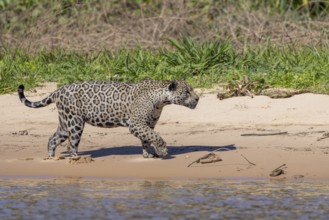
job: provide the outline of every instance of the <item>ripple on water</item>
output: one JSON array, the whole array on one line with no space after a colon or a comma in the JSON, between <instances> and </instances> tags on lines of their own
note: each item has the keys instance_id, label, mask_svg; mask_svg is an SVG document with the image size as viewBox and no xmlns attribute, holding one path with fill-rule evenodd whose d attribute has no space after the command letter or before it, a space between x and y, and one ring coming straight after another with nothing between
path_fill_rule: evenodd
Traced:
<instances>
[{"instance_id":1,"label":"ripple on water","mask_svg":"<svg viewBox=\"0 0 329 220\"><path fill-rule=\"evenodd\" d=\"M220 219L224 218L245 219L327 219L329 212L329 182L278 182L259 180L248 181L234 180L214 180L186 181L170 180L166 181L134 180L84 179L75 178L23 179L9 179L1 178L0 183L0 219L89 219L93 218L100 219L125 219L129 218L142 219L200 219Z\"/></svg>"}]
</instances>

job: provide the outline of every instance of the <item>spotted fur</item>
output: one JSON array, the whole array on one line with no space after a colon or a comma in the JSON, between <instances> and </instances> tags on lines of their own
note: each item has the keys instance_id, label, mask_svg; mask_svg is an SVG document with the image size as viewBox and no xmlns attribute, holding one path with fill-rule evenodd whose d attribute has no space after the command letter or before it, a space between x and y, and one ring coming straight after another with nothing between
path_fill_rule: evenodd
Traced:
<instances>
[{"instance_id":1,"label":"spotted fur","mask_svg":"<svg viewBox=\"0 0 329 220\"><path fill-rule=\"evenodd\" d=\"M198 102L199 98L190 86L183 81L163 81L147 80L136 84L100 81L85 82L81 82L63 86L40 101L32 102L26 99L23 85L19 86L18 91L19 98L24 105L33 108L37 108L46 106L52 103L56 103L59 116L59 125L56 132L49 138L48 147L48 156L53 158L57 146L68 139L69 143L68 149L72 157L77 155L78 147L84 127L85 123L95 126L108 128L120 126L128 127L131 133L141 140L144 157L165 157L168 153L165 141L153 130L158 121L164 106L171 104L183 105L194 110ZM151 143L154 147L155 153L151 153L150 149Z\"/></svg>"}]
</instances>

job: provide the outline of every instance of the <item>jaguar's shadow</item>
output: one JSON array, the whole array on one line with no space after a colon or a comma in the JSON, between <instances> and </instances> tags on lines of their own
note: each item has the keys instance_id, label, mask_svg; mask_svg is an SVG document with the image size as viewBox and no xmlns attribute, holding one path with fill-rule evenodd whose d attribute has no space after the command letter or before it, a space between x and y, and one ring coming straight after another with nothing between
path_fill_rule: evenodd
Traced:
<instances>
[{"instance_id":1,"label":"jaguar's shadow","mask_svg":"<svg viewBox=\"0 0 329 220\"><path fill-rule=\"evenodd\" d=\"M105 157L105 156L114 155L142 155L142 147L140 146L121 146L119 147L102 148L93 150L86 151L82 151L78 154L81 155L90 155L94 158ZM204 151L208 152L215 151L227 151L236 150L236 146L233 144L229 145L223 146L203 146L199 145L187 146L168 146L169 154L172 156L166 159L168 159L172 158L176 155L199 151Z\"/></svg>"}]
</instances>

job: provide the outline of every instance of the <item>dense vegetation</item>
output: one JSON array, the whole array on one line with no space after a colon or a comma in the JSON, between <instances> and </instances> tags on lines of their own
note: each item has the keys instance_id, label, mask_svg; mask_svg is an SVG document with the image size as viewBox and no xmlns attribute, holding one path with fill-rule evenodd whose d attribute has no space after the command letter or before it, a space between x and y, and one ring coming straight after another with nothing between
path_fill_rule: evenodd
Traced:
<instances>
[{"instance_id":1,"label":"dense vegetation","mask_svg":"<svg viewBox=\"0 0 329 220\"><path fill-rule=\"evenodd\" d=\"M92 1L78 1L70 0L56 1L34 0L0 0L0 93L14 92L19 84L24 83L28 89L46 81L50 81L65 84L82 80L110 80L135 82L144 79L185 79L197 87L212 87L231 80L241 79L243 75L248 75L250 79L256 82L259 90L268 87L284 87L309 89L315 92L329 93L329 51L328 36L329 24L328 19L329 4L325 1L290 0L284 1L249 0L197 1L157 1L153 0L108 1L104 0Z\"/></svg>"}]
</instances>

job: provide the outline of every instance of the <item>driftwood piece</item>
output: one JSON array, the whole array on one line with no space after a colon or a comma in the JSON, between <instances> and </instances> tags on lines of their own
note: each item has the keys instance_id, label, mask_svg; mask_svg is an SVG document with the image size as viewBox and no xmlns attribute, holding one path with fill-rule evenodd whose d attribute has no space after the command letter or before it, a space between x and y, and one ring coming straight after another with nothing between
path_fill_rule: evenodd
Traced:
<instances>
[{"instance_id":1,"label":"driftwood piece","mask_svg":"<svg viewBox=\"0 0 329 220\"><path fill-rule=\"evenodd\" d=\"M260 92L260 95L264 95L274 99L283 98L288 98L293 96L294 95L305 93L309 93L311 91L307 90L290 89L288 88L267 88L269 89L265 89Z\"/></svg>"},{"instance_id":2,"label":"driftwood piece","mask_svg":"<svg viewBox=\"0 0 329 220\"><path fill-rule=\"evenodd\" d=\"M311 91L310 90L302 89L280 88L267 88L260 91L257 87L257 82L250 81L248 77L249 76L244 75L242 80L233 80L223 85L223 91L218 92L217 97L221 100L234 97L237 96L249 96L253 98L255 94L258 95L264 95L274 99L284 98L288 98L298 94L306 93L310 93Z\"/></svg>"},{"instance_id":3,"label":"driftwood piece","mask_svg":"<svg viewBox=\"0 0 329 220\"><path fill-rule=\"evenodd\" d=\"M320 141L324 139L329 138L329 132L325 133L321 136L323 137L318 138L317 141Z\"/></svg>"},{"instance_id":4,"label":"driftwood piece","mask_svg":"<svg viewBox=\"0 0 329 220\"><path fill-rule=\"evenodd\" d=\"M222 159L214 153L212 152L209 153L199 158L188 165L187 167L190 167L192 164L197 163L205 164L208 163L212 163L222 161Z\"/></svg>"},{"instance_id":5,"label":"driftwood piece","mask_svg":"<svg viewBox=\"0 0 329 220\"><path fill-rule=\"evenodd\" d=\"M284 169L287 168L286 165L287 164L284 164L280 166L272 171L270 174L271 177L275 177L281 175L285 173Z\"/></svg>"},{"instance_id":6,"label":"driftwood piece","mask_svg":"<svg viewBox=\"0 0 329 220\"><path fill-rule=\"evenodd\" d=\"M240 96L250 96L252 99L254 96L254 91L253 91L255 86L253 82L252 82L247 78L249 77L245 75L242 80L238 80L229 82L226 86L225 84L225 90L223 91L218 92L217 97L218 98L221 100L233 97Z\"/></svg>"},{"instance_id":7,"label":"driftwood piece","mask_svg":"<svg viewBox=\"0 0 329 220\"><path fill-rule=\"evenodd\" d=\"M267 136L282 135L286 135L289 133L287 132L276 132L274 133L249 133L241 134L241 136Z\"/></svg>"}]
</instances>

